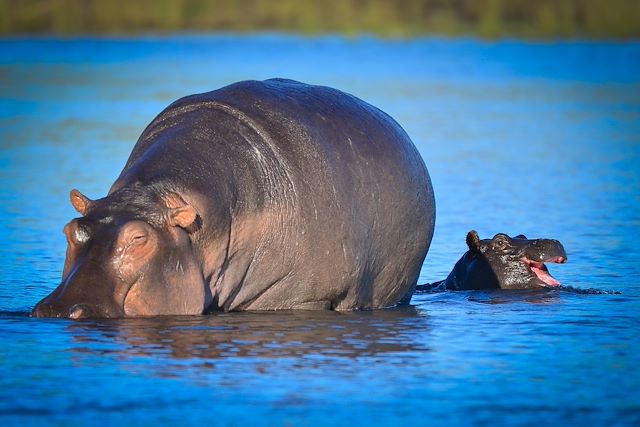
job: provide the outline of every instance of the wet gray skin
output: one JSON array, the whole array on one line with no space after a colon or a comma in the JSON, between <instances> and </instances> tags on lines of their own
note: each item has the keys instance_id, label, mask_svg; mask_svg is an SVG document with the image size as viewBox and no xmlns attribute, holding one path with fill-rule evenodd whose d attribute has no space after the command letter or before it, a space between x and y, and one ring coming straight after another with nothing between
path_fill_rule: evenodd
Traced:
<instances>
[{"instance_id":1,"label":"wet gray skin","mask_svg":"<svg viewBox=\"0 0 640 427\"><path fill-rule=\"evenodd\" d=\"M418 289L425 290L443 286L450 290L515 289L529 289L560 286L559 282L551 276L545 263L564 263L568 260L563 246L559 241L551 239L528 239L523 235L519 235L514 238L502 233L497 234L491 239L480 240L476 231L472 230L467 235L466 241L469 249L455 265L452 271L444 281L435 283L431 285L419 286Z\"/></svg>"},{"instance_id":2,"label":"wet gray skin","mask_svg":"<svg viewBox=\"0 0 640 427\"><path fill-rule=\"evenodd\" d=\"M119 177L105 197L93 201L73 189L70 202L81 215L65 226L68 248L60 285L34 308L33 316L74 318L170 315L194 315L217 311L304 309L358 310L388 307L409 302L432 237L435 219L435 204L431 182L422 158L404 130L387 114L355 97L331 88L308 85L290 80L244 81L214 91L182 98L165 109L142 133Z\"/></svg>"}]
</instances>

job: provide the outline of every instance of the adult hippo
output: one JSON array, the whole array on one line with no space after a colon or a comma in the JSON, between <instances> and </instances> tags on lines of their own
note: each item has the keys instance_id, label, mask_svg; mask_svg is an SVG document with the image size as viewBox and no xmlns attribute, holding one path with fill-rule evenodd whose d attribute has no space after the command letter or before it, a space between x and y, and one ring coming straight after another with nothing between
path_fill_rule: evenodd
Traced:
<instances>
[{"instance_id":1,"label":"adult hippo","mask_svg":"<svg viewBox=\"0 0 640 427\"><path fill-rule=\"evenodd\" d=\"M550 275L545 263L565 263L568 257L560 241L548 239L539 239L529 240L523 235L519 235L514 238L502 233L497 234L491 239L480 240L476 231L472 230L467 234L466 241L469 249L455 265L452 271L445 280L431 284L418 286L417 290L470 290L493 289L526 289L559 286L559 282Z\"/></svg>"},{"instance_id":2,"label":"adult hippo","mask_svg":"<svg viewBox=\"0 0 640 427\"><path fill-rule=\"evenodd\" d=\"M82 216L64 226L68 246L61 284L33 309L33 316L78 318L165 315L193 315L211 311L298 309L358 310L387 307L410 300L433 234L435 216L434 197L429 175L420 155L403 129L389 115L353 96L327 87L313 86L289 80L244 81L210 92L181 98L162 111L142 133L123 170L106 197L92 201L76 190L71 190L71 203Z\"/></svg>"}]
</instances>

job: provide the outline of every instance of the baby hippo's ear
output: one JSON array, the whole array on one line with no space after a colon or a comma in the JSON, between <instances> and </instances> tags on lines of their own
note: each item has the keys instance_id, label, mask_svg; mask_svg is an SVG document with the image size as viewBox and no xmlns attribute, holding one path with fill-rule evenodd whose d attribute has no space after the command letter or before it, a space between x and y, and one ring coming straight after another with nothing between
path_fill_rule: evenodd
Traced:
<instances>
[{"instance_id":1,"label":"baby hippo's ear","mask_svg":"<svg viewBox=\"0 0 640 427\"><path fill-rule=\"evenodd\" d=\"M472 231L469 231L466 238L466 242L468 246L470 251L475 252L479 252L480 250L480 240L478 234L475 230L470 230Z\"/></svg>"}]
</instances>

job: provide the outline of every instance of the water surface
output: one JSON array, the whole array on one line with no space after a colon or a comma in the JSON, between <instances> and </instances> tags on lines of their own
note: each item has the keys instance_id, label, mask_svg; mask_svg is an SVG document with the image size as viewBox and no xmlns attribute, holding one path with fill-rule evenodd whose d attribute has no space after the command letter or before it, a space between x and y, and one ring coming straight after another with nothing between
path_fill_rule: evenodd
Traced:
<instances>
[{"instance_id":1,"label":"water surface","mask_svg":"<svg viewBox=\"0 0 640 427\"><path fill-rule=\"evenodd\" d=\"M640 233L640 43L578 42L543 43L431 39L391 41L368 38L306 38L266 35L119 39L14 39L0 41L0 254L4 268L0 283L0 421L5 425L207 424L212 425L452 425L539 424L636 425L640 424L639 375L640 250L636 241ZM550 267L553 275L569 287L621 292L617 294L583 294L566 290L415 294L410 308L354 313L238 313L213 316L73 322L69 320L28 318L27 311L58 284L66 245L60 229L75 214L68 201L68 191L75 186L92 198L102 197L116 178L140 132L168 103L187 94L207 91L238 80L271 78L277 76L337 87L357 95L390 113L407 130L427 163L434 185L438 212L434 240L421 273L421 284L444 278L465 249L464 237L471 228L488 238L499 232L560 239L568 252L569 264Z\"/></svg>"}]
</instances>

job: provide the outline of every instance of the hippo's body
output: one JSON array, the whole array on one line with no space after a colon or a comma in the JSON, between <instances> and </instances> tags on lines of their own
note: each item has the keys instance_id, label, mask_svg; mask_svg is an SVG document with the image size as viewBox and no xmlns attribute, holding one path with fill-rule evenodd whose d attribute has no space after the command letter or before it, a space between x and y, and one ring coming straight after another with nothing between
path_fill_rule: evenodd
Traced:
<instances>
[{"instance_id":1,"label":"hippo's body","mask_svg":"<svg viewBox=\"0 0 640 427\"><path fill-rule=\"evenodd\" d=\"M519 235L514 238L502 233L497 234L491 239L480 240L477 232L472 230L467 235L466 241L469 249L455 265L452 271L445 280L426 285L420 285L416 288L421 291L442 290L524 289L533 289L537 288L559 286L559 282L550 275L546 266L545 262L564 263L568 259L563 246L559 241L550 239L528 239L523 235Z\"/></svg>"},{"instance_id":2,"label":"hippo's body","mask_svg":"<svg viewBox=\"0 0 640 427\"><path fill-rule=\"evenodd\" d=\"M345 310L382 308L409 300L432 238L435 217L434 196L427 169L409 137L393 119L376 108L339 90L276 79L262 82L250 81L237 83L212 92L181 98L166 109L144 130L118 179L105 198L93 201L72 190L72 205L84 216L69 223L65 229L69 243L62 284L34 308L34 315L78 318L168 314L193 314L221 310L327 309Z\"/></svg>"}]
</instances>

